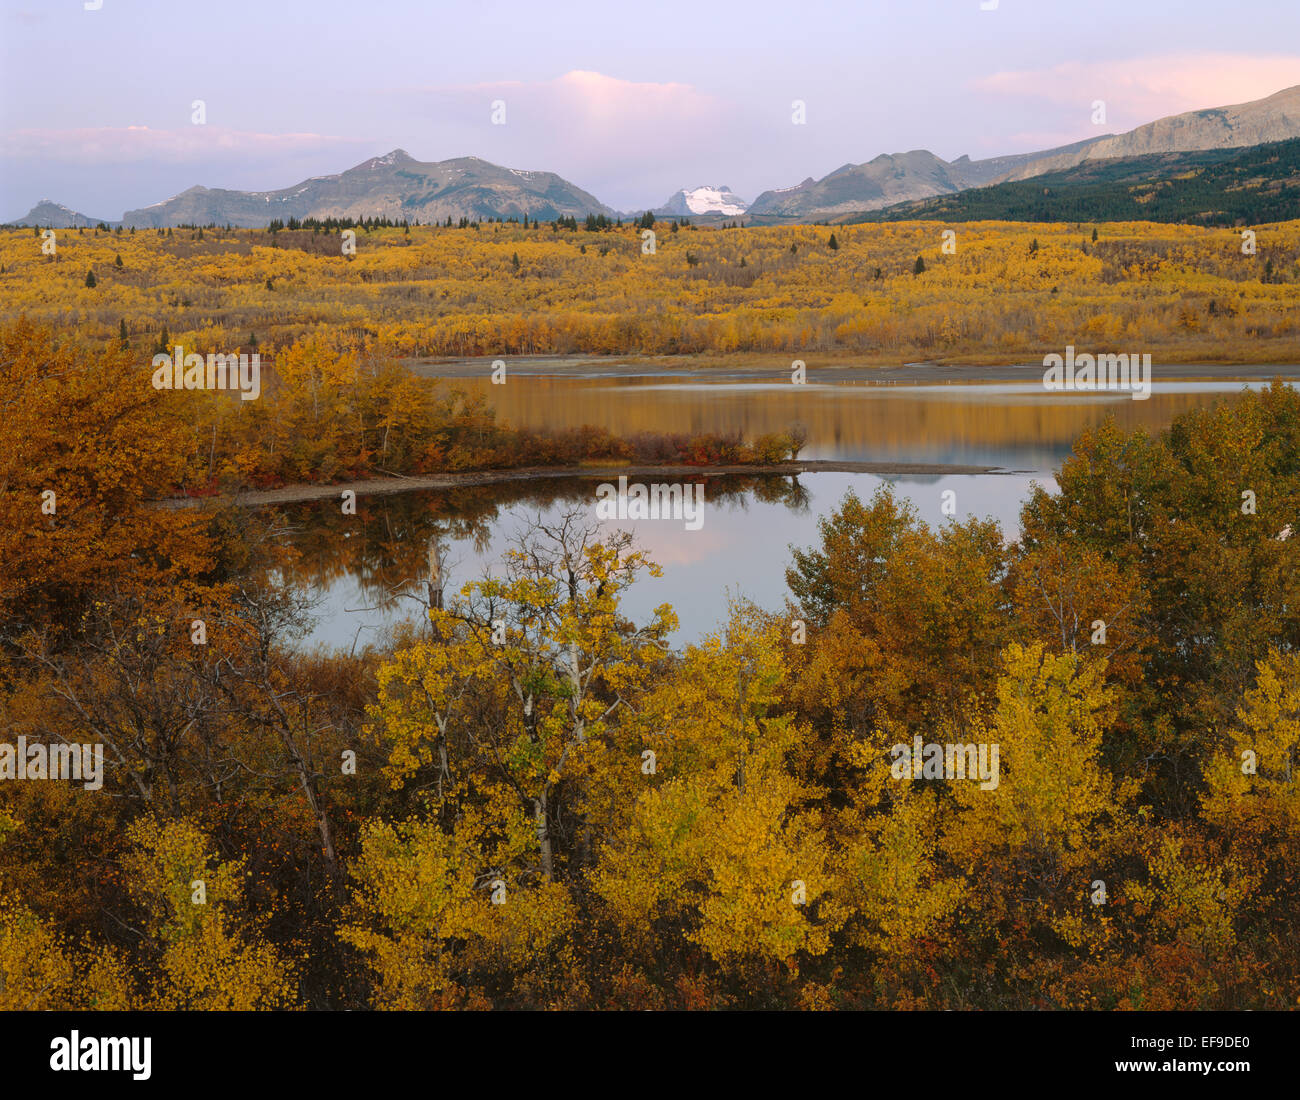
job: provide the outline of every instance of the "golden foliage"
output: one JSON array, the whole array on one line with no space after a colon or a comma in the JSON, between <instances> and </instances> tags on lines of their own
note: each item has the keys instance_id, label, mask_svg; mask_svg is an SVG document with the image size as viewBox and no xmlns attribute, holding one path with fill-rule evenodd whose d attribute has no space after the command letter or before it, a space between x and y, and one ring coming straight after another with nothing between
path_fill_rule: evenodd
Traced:
<instances>
[{"instance_id":1,"label":"golden foliage","mask_svg":"<svg viewBox=\"0 0 1300 1100\"><path fill-rule=\"evenodd\" d=\"M328 332L350 344L368 338L381 351L404 356L494 356L527 354L844 353L881 359L965 354L1006 360L1083 341L1151 350L1163 361L1239 360L1256 353L1295 360L1299 335L1292 303L1300 253L1300 221L1258 227L1258 254L1243 256L1237 230L1137 222L1099 225L1101 241L1088 242L1089 225L987 222L960 225L956 254L942 252L942 223L902 222L836 227L837 251L819 226L660 231L655 255L645 256L634 226L588 232L501 225L368 230L359 235L356 258L343 257L336 232L207 229L198 234L60 232L56 256L42 255L40 239L23 230L0 231L0 286L9 310L104 341L116 338L121 319L141 360L157 338L159 304L166 305L173 341L205 350L244 347L255 333L265 346L286 347L303 337ZM96 271L97 286L83 286L86 268ZM923 275L911 274L918 253L926 261Z\"/></svg>"},{"instance_id":2,"label":"golden foliage","mask_svg":"<svg viewBox=\"0 0 1300 1100\"><path fill-rule=\"evenodd\" d=\"M149 1001L150 1007L165 1010L245 1010L289 1007L296 1001L296 983L292 967L277 949L260 938L257 919L247 910L243 897L244 860L216 862L210 854L208 838L194 825L183 821L164 824L142 817L127 828L127 838L133 846L125 860L130 888L146 912L148 932L159 946L158 975Z\"/></svg>"}]
</instances>

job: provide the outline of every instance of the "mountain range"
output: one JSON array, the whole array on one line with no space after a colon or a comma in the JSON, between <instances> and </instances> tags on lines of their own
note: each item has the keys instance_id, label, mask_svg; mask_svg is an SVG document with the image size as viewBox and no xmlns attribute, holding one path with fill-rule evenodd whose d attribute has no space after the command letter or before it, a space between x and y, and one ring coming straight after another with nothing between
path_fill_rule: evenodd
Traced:
<instances>
[{"instance_id":1,"label":"mountain range","mask_svg":"<svg viewBox=\"0 0 1300 1100\"><path fill-rule=\"evenodd\" d=\"M763 192L749 205L724 186L682 189L652 213L663 216L716 218L744 216L747 224L776 224L847 220L892 206L1063 172L1094 162L1205 150L1237 149L1300 138L1300 88L1300 84L1254 102L1189 112L1157 120L1120 135L1109 134L1049 150L972 161L967 155L948 162L926 150L881 155L862 164L846 164L821 179L808 178L793 187ZM202 223L262 228L275 220L384 218L429 223L454 219L584 217L589 214L626 217L555 173L505 168L471 156L436 162L419 162L400 148L338 174L314 177L282 190L251 192L193 187L167 200L126 212L117 224L147 228ZM15 225L90 226L100 221L43 199Z\"/></svg>"},{"instance_id":2,"label":"mountain range","mask_svg":"<svg viewBox=\"0 0 1300 1100\"><path fill-rule=\"evenodd\" d=\"M1245 147L1162 153L1089 160L1027 179L1009 180L952 194L906 202L837 220L847 222L920 220L956 223L971 221L1082 222L1152 221L1226 227L1300 219L1300 138Z\"/></svg>"},{"instance_id":3,"label":"mountain range","mask_svg":"<svg viewBox=\"0 0 1300 1100\"><path fill-rule=\"evenodd\" d=\"M972 161L966 155L950 163L925 150L880 156L862 165L847 164L820 180L807 179L795 187L761 193L747 211L747 221L754 224L827 220L1007 181L1022 180L1070 168L1088 161L1165 153L1253 146L1300 137L1300 88L1299 84L1252 103L1194 111L1161 119L1120 135L1106 135L1046 151Z\"/></svg>"},{"instance_id":4,"label":"mountain range","mask_svg":"<svg viewBox=\"0 0 1300 1100\"><path fill-rule=\"evenodd\" d=\"M431 163L418 161L400 148L380 157L372 158L340 174L314 177L278 191L248 192L193 187L171 199L123 214L124 226L156 227L183 224L228 224L240 227L266 226L272 220L374 217L428 223L447 219L528 216L549 220L592 213L615 214L591 195L553 173L504 168L472 156Z\"/></svg>"}]
</instances>

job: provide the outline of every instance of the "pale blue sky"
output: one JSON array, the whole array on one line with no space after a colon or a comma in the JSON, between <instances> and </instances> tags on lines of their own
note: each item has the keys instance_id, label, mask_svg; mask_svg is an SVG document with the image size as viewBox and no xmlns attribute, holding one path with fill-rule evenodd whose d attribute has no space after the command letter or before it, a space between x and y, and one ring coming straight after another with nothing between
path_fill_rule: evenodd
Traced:
<instances>
[{"instance_id":1,"label":"pale blue sky","mask_svg":"<svg viewBox=\"0 0 1300 1100\"><path fill-rule=\"evenodd\" d=\"M473 154L514 168L554 170L618 209L645 209L684 186L725 183L746 198L885 153L925 147L946 158L1029 151L1131 127L1169 113L1257 98L1300 82L1300 5L1293 0L999 0L997 11L981 11L979 0L680 2L627 3L391 0L206 0L103 0L100 10L85 11L82 0L0 0L0 217L18 216L46 196L94 216L113 218L194 185L256 189L284 188L308 176L336 172L399 145L424 161ZM790 122L794 99L806 101L806 126ZM506 125L491 124L492 101L505 100ZM1092 102L1106 101L1106 126L1092 124ZM190 122L195 99L205 100L206 125Z\"/></svg>"}]
</instances>

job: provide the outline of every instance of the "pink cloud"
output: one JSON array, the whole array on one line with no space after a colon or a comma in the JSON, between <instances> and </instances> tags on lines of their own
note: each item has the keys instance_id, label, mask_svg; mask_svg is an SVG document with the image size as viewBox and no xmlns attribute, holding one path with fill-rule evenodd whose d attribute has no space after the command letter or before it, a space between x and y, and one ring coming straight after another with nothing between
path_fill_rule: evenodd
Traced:
<instances>
[{"instance_id":1,"label":"pink cloud","mask_svg":"<svg viewBox=\"0 0 1300 1100\"><path fill-rule=\"evenodd\" d=\"M625 81L596 72L574 70L551 82L549 86L555 99L590 122L611 126L665 123L672 124L715 116L725 108L718 100L685 84Z\"/></svg>"},{"instance_id":2,"label":"pink cloud","mask_svg":"<svg viewBox=\"0 0 1300 1100\"><path fill-rule=\"evenodd\" d=\"M1002 71L976 81L974 88L997 95L1053 103L1077 109L1086 122L1093 100L1104 100L1107 106L1108 125L1093 129L1092 133L1127 129L1162 117L1193 110L1241 103L1262 98L1300 83L1300 56L1262 56L1222 52L1205 52L1098 62L1071 61L1045 69Z\"/></svg>"},{"instance_id":3,"label":"pink cloud","mask_svg":"<svg viewBox=\"0 0 1300 1100\"><path fill-rule=\"evenodd\" d=\"M422 88L417 91L438 105L431 114L445 140L447 123L454 117L463 125L482 128L480 133L489 140L532 142L545 147L549 155L562 148L566 165L577 171L618 162L634 173L645 161L662 162L664 144L670 144L679 159L715 147L718 129L736 117L732 104L684 83L631 81L588 70L573 70L551 79L536 81L504 81ZM488 128L489 104L495 99L505 100L508 126Z\"/></svg>"},{"instance_id":4,"label":"pink cloud","mask_svg":"<svg viewBox=\"0 0 1300 1100\"><path fill-rule=\"evenodd\" d=\"M459 98L480 97L499 97L508 99L513 94L529 104L551 107L565 107L588 120L601 120L621 126L633 121L676 121L715 115L726 107L717 99L684 83L631 81L588 70L573 70L555 78L541 81L500 81L418 88L424 94Z\"/></svg>"}]
</instances>

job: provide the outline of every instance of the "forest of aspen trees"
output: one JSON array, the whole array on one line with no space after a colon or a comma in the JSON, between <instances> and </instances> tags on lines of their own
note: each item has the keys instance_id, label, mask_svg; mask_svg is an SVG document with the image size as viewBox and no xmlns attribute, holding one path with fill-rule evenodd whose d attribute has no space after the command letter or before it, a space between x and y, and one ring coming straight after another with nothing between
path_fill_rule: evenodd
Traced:
<instances>
[{"instance_id":1,"label":"forest of aspen trees","mask_svg":"<svg viewBox=\"0 0 1300 1100\"><path fill-rule=\"evenodd\" d=\"M735 601L710 637L674 648L671 603L635 620L622 607L628 588L661 568L624 535L600 535L577 508L520 533L499 577L431 594L421 619L353 652L298 648L310 603L297 588L285 514L232 504L233 489L357 476L612 460L772 463L797 453L801 439L621 438L604 431L524 432L500 420L486 400L411 374L410 358L574 355L745 357L772 361L1030 360L1075 340L1154 354L1160 362L1300 361L1300 222L1261 227L1251 253L1238 230L1143 224L964 224L946 252L940 224L708 229L659 220L650 254L637 226L358 227L354 256L341 252L339 230L58 230L52 251L36 229L0 230L0 726L3 742L103 744L104 784L0 783L0 1008L913 1008L1294 1009L1300 1005L1300 538L1300 393L1281 383L1183 414L1159 434L1104 423L1078 438L1052 492L1034 491L1014 532L977 518L931 526L891 490L840 499L812 545L790 551L784 607ZM261 399L154 389L151 357L174 347L261 354L269 379ZM890 749L915 740L1001 746L997 789L895 773Z\"/></svg>"},{"instance_id":2,"label":"forest of aspen trees","mask_svg":"<svg viewBox=\"0 0 1300 1100\"><path fill-rule=\"evenodd\" d=\"M341 230L281 229L55 230L54 253L42 252L41 228L0 230L0 285L9 314L75 331L86 342L123 340L142 357L164 342L206 349L275 351L307 336L395 357L494 357L526 354L719 355L794 356L881 363L917 358L999 362L1038 358L1072 338L1150 351L1161 362L1298 361L1300 336L1294 302L1300 267L1300 221L1240 230L1145 223L1051 224L914 222L857 226L706 229L663 220L655 224L654 254L644 253L643 228L630 225L591 231L554 224L478 223L463 227L356 228L355 253L344 254Z\"/></svg>"}]
</instances>

